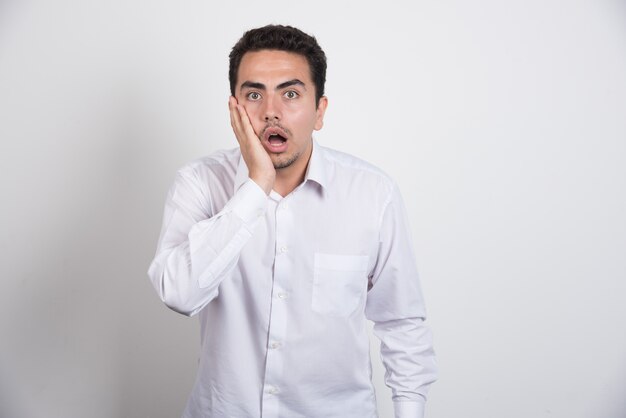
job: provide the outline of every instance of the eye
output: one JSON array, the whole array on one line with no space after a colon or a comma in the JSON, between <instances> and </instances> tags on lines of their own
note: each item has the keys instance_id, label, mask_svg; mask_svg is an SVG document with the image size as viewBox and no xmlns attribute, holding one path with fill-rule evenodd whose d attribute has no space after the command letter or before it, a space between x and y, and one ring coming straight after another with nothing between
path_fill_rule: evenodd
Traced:
<instances>
[{"instance_id":1,"label":"eye","mask_svg":"<svg viewBox=\"0 0 626 418\"><path fill-rule=\"evenodd\" d=\"M290 90L286 92L285 91L284 96L289 99L294 99L298 97L299 95L296 91L292 90Z\"/></svg>"},{"instance_id":2,"label":"eye","mask_svg":"<svg viewBox=\"0 0 626 418\"><path fill-rule=\"evenodd\" d=\"M257 92L251 92L247 94L247 98L250 100L256 101L261 99L261 95Z\"/></svg>"}]
</instances>

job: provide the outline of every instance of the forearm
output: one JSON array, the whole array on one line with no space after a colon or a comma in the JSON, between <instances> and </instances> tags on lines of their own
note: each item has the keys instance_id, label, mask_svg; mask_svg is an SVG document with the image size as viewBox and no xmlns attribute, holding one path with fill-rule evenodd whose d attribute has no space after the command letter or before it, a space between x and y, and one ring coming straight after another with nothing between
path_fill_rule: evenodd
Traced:
<instances>
[{"instance_id":1,"label":"forearm","mask_svg":"<svg viewBox=\"0 0 626 418\"><path fill-rule=\"evenodd\" d=\"M374 334L381 340L381 359L386 370L385 383L392 391L392 397L397 418L422 418L424 406L430 385L436 380L437 372L432 342L432 334L421 317L376 322L374 326Z\"/></svg>"}]
</instances>

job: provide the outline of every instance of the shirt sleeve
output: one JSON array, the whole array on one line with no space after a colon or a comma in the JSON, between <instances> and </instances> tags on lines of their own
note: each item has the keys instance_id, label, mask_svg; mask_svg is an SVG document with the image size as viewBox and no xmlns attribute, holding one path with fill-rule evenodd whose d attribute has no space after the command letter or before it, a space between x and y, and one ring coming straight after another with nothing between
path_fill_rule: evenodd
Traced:
<instances>
[{"instance_id":1,"label":"shirt sleeve","mask_svg":"<svg viewBox=\"0 0 626 418\"><path fill-rule=\"evenodd\" d=\"M188 316L193 316L218 295L220 283L231 273L239 258L240 252L251 236L254 227L267 208L267 194L250 178L241 186L220 212L213 214L209 213L210 206L205 188L200 187L199 180L191 172L180 170L166 200L163 223L155 256L148 270L148 275L160 298L167 306L175 311Z\"/></svg>"},{"instance_id":2,"label":"shirt sleeve","mask_svg":"<svg viewBox=\"0 0 626 418\"><path fill-rule=\"evenodd\" d=\"M374 322L374 333L381 342L380 351L381 359L386 370L384 383L391 388L395 414L395 418L422 418L424 414L424 405L429 387L436 379L437 373L431 334L425 323L426 313L419 281L413 246L411 241L405 207L398 189L395 183L382 213L378 258L370 279L370 284L365 311L367 318Z\"/></svg>"}]
</instances>

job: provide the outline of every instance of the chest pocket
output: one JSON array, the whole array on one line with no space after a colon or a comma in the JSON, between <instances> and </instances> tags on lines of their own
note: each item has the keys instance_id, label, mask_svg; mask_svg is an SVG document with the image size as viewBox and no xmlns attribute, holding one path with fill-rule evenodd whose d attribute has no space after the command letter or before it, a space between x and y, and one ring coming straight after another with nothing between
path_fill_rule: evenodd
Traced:
<instances>
[{"instance_id":1,"label":"chest pocket","mask_svg":"<svg viewBox=\"0 0 626 418\"><path fill-rule=\"evenodd\" d=\"M367 271L369 256L351 255L339 255L315 253L314 264L314 276L312 294L312 308L316 313L338 316L348 316L353 313L366 293L367 287Z\"/></svg>"}]
</instances>

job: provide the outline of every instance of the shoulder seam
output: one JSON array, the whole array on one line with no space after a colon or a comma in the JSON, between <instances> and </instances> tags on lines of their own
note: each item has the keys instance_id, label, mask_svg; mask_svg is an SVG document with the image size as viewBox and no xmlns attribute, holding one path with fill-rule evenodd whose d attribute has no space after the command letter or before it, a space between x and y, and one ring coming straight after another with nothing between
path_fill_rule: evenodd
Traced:
<instances>
[{"instance_id":1,"label":"shoulder seam","mask_svg":"<svg viewBox=\"0 0 626 418\"><path fill-rule=\"evenodd\" d=\"M348 156L354 159L354 161L345 161L340 159L328 152L323 153L325 158L344 167L367 172L379 176L383 178L393 184L393 178L384 171L378 167L358 157L343 153L340 151L331 150L331 151L340 153Z\"/></svg>"}]
</instances>

